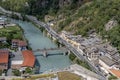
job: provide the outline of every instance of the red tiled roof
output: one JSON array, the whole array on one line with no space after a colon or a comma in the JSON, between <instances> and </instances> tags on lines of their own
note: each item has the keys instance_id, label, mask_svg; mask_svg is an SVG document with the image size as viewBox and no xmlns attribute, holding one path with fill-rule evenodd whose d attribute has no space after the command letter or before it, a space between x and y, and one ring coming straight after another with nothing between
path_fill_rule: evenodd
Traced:
<instances>
[{"instance_id":1,"label":"red tiled roof","mask_svg":"<svg viewBox=\"0 0 120 80\"><path fill-rule=\"evenodd\" d=\"M35 61L35 57L32 52L33 51L26 50L22 51L22 52L24 59L22 66L23 67L34 67Z\"/></svg>"},{"instance_id":2,"label":"red tiled roof","mask_svg":"<svg viewBox=\"0 0 120 80\"><path fill-rule=\"evenodd\" d=\"M8 53L0 53L0 63L8 63L8 59L9 55Z\"/></svg>"},{"instance_id":3,"label":"red tiled roof","mask_svg":"<svg viewBox=\"0 0 120 80\"><path fill-rule=\"evenodd\" d=\"M110 72L116 76L116 77L120 78L120 70L112 69L110 69Z\"/></svg>"},{"instance_id":4,"label":"red tiled roof","mask_svg":"<svg viewBox=\"0 0 120 80\"><path fill-rule=\"evenodd\" d=\"M18 45L19 47L22 46L27 46L27 43L24 41L19 41Z\"/></svg>"}]
</instances>

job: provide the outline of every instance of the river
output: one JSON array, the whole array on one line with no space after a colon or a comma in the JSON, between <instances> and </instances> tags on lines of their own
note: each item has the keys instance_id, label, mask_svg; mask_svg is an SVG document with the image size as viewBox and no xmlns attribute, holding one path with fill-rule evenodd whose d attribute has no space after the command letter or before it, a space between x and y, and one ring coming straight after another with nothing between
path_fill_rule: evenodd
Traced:
<instances>
[{"instance_id":1,"label":"river","mask_svg":"<svg viewBox=\"0 0 120 80\"><path fill-rule=\"evenodd\" d=\"M29 44L33 51L34 50L39 49L50 48L54 48L58 46L54 43L54 42L44 35L43 34L40 30L31 23L29 22L23 21L13 20L13 22L19 24L24 31L24 34L29 43ZM62 55L49 55L47 58L40 55L42 53L40 52L34 52L34 54L38 62L37 65L40 65L39 73L43 73L51 71L54 71L65 68L69 66L70 66L71 62L68 56ZM48 54L55 54L60 53L63 51L49 51Z\"/></svg>"}]
</instances>

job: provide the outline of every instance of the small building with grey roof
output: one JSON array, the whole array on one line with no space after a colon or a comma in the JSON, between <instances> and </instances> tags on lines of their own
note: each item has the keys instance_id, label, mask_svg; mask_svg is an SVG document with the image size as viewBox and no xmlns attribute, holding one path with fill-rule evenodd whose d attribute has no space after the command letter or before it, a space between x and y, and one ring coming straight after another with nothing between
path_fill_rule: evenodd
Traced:
<instances>
[{"instance_id":1,"label":"small building with grey roof","mask_svg":"<svg viewBox=\"0 0 120 80\"><path fill-rule=\"evenodd\" d=\"M21 68L21 64L22 64L24 59L21 51L17 51L19 52L15 52L13 53L14 57L11 59L11 68L13 69L17 69Z\"/></svg>"}]
</instances>

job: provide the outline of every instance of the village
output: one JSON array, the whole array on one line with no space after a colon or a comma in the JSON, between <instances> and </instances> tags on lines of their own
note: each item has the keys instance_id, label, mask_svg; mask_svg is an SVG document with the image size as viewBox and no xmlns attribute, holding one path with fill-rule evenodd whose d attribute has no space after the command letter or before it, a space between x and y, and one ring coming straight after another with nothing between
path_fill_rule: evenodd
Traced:
<instances>
[{"instance_id":1,"label":"village","mask_svg":"<svg viewBox=\"0 0 120 80\"><path fill-rule=\"evenodd\" d=\"M98 36L93 30L92 33L88 36L90 37L85 38L81 37L81 35L74 36L73 33L68 32L64 31L62 31L60 35L61 37L74 47L84 56L90 61L91 61L93 65L95 65L98 69L100 71L106 76L110 75L111 74L119 78L120 78L120 56L116 48L111 46L110 42L107 41L107 38L106 40L102 40L100 36Z\"/></svg>"},{"instance_id":2,"label":"village","mask_svg":"<svg viewBox=\"0 0 120 80\"><path fill-rule=\"evenodd\" d=\"M29 73L29 74L33 72L32 69L33 69L35 64L35 59L36 61L34 54L33 56L33 52L30 50L28 50L28 46L27 42L24 38L22 32L22 31L17 25L12 23L7 19L3 17L0 17L0 76L20 76L20 75Z\"/></svg>"}]
</instances>

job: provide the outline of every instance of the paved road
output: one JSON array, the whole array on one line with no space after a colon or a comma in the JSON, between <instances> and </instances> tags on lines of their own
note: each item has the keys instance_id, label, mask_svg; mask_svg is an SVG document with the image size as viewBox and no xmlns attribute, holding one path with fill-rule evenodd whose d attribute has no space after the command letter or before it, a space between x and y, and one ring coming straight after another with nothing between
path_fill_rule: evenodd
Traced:
<instances>
[{"instance_id":1,"label":"paved road","mask_svg":"<svg viewBox=\"0 0 120 80\"><path fill-rule=\"evenodd\" d=\"M41 26L45 28L48 32L50 34L55 38L59 40L59 42L60 42L66 46L66 48L67 46L69 50L75 54L78 58L87 62L92 69L94 71L99 75L103 77L102 80L106 80L105 76L92 64L89 60L78 51L77 50L77 49L72 46L59 36L51 27L43 22L37 20L37 18L33 16L27 15L26 16L30 21L34 22L37 26L41 27ZM11 14L11 11L7 11L0 7L1 11L3 11L5 13ZM16 15L20 16L20 13L16 13Z\"/></svg>"},{"instance_id":2,"label":"paved road","mask_svg":"<svg viewBox=\"0 0 120 80\"><path fill-rule=\"evenodd\" d=\"M8 69L7 74L7 76L13 76L12 71L12 69Z\"/></svg>"}]
</instances>

